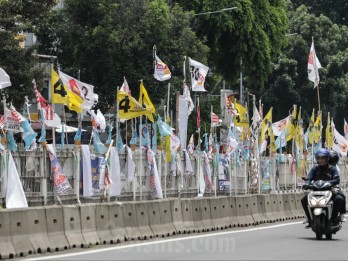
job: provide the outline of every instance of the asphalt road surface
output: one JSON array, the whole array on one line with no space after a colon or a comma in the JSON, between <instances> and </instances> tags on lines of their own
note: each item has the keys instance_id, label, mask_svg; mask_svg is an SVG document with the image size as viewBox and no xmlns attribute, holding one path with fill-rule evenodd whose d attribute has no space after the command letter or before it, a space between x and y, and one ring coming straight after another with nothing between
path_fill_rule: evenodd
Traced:
<instances>
[{"instance_id":1,"label":"asphalt road surface","mask_svg":"<svg viewBox=\"0 0 348 261\"><path fill-rule=\"evenodd\" d=\"M326 240L325 235L321 241L316 240L315 235L311 230L306 230L301 221L292 221L273 224L266 224L253 227L241 228L206 233L182 235L161 239L127 242L115 245L104 245L86 249L74 249L60 252L48 253L41 255L30 255L20 260L348 260L348 224L344 224L343 228L336 234L334 235L332 240Z\"/></svg>"}]
</instances>

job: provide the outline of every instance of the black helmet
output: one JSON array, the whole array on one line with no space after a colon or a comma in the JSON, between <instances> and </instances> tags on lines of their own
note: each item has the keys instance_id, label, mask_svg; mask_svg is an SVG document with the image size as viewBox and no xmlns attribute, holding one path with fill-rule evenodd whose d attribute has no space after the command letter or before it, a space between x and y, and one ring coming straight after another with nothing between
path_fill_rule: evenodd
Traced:
<instances>
[{"instance_id":1,"label":"black helmet","mask_svg":"<svg viewBox=\"0 0 348 261\"><path fill-rule=\"evenodd\" d=\"M336 165L338 163L339 159L339 154L335 151L330 151L330 153L329 164Z\"/></svg>"}]
</instances>

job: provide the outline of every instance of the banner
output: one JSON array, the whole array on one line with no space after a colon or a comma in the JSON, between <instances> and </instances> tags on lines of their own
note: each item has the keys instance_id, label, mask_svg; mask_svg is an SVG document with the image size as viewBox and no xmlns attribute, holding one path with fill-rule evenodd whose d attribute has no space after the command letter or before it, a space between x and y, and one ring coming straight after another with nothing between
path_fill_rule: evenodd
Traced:
<instances>
[{"instance_id":1,"label":"banner","mask_svg":"<svg viewBox=\"0 0 348 261\"><path fill-rule=\"evenodd\" d=\"M140 85L139 102L140 105L148 110L152 113L155 113L156 111L154 106L150 99L146 89L145 88L142 81L141 81Z\"/></svg>"},{"instance_id":2,"label":"banner","mask_svg":"<svg viewBox=\"0 0 348 261\"><path fill-rule=\"evenodd\" d=\"M118 92L117 98L119 103L119 111L118 109L119 116L118 114L119 119L130 119L142 116L146 116L151 122L154 122L154 119L152 113L147 109L141 106L135 98L131 96L124 92Z\"/></svg>"},{"instance_id":3,"label":"banner","mask_svg":"<svg viewBox=\"0 0 348 261\"><path fill-rule=\"evenodd\" d=\"M81 162L80 175L80 183L82 183L82 195L85 197L89 197L94 195L92 187L92 172L91 155L89 145L81 145L82 158Z\"/></svg>"},{"instance_id":4,"label":"banner","mask_svg":"<svg viewBox=\"0 0 348 261\"><path fill-rule=\"evenodd\" d=\"M5 105L4 108L4 129L8 131L11 131L16 133L19 132L23 132L22 123L24 120L25 122L25 118L20 114L13 108L10 111Z\"/></svg>"},{"instance_id":5,"label":"banner","mask_svg":"<svg viewBox=\"0 0 348 261\"><path fill-rule=\"evenodd\" d=\"M126 165L125 167L126 171L127 180L128 182L132 182L134 181L135 173L135 163L133 162L133 158L132 151L129 147L125 145L127 154Z\"/></svg>"},{"instance_id":6,"label":"banner","mask_svg":"<svg viewBox=\"0 0 348 261\"><path fill-rule=\"evenodd\" d=\"M319 74L319 70L317 69L321 68L321 65L316 55L315 49L314 46L314 40L312 40L311 48L310 51L308 59L308 67L307 65L308 73L308 79L313 82L314 82L314 88L318 86L319 84L320 79Z\"/></svg>"},{"instance_id":7,"label":"banner","mask_svg":"<svg viewBox=\"0 0 348 261\"><path fill-rule=\"evenodd\" d=\"M206 78L209 68L201 63L190 58L189 57L189 62L191 77L192 91L203 92L205 92L206 91L204 87L205 78Z\"/></svg>"},{"instance_id":8,"label":"banner","mask_svg":"<svg viewBox=\"0 0 348 261\"><path fill-rule=\"evenodd\" d=\"M52 144L47 144L46 147L49 154L50 159L51 163L51 169L53 177L54 186L55 190L58 195L64 194L71 190L71 187L69 182L63 170L60 165L56 156L55 150Z\"/></svg>"},{"instance_id":9,"label":"banner","mask_svg":"<svg viewBox=\"0 0 348 261\"><path fill-rule=\"evenodd\" d=\"M184 149L186 148L187 137L188 117L188 102L186 98L182 95L180 95L179 98L179 106L178 117L179 135L181 148Z\"/></svg>"},{"instance_id":10,"label":"banner","mask_svg":"<svg viewBox=\"0 0 348 261\"><path fill-rule=\"evenodd\" d=\"M347 156L348 148L348 140L346 140L335 128L334 130L334 136L333 145L332 149L338 153L342 156L344 157Z\"/></svg>"},{"instance_id":11,"label":"banner","mask_svg":"<svg viewBox=\"0 0 348 261\"><path fill-rule=\"evenodd\" d=\"M11 152L9 152L9 155L7 171L7 179L6 200L6 208L10 209L15 208L28 208L27 200L23 189L23 186L19 177L19 175L14 161Z\"/></svg>"},{"instance_id":12,"label":"banner","mask_svg":"<svg viewBox=\"0 0 348 261\"><path fill-rule=\"evenodd\" d=\"M122 187L121 186L121 173L119 157L118 152L116 147L112 147L110 153L110 159L109 157L110 165L109 174L111 182L111 184L109 187L109 192L110 196L120 196Z\"/></svg>"},{"instance_id":13,"label":"banner","mask_svg":"<svg viewBox=\"0 0 348 261\"><path fill-rule=\"evenodd\" d=\"M234 109L236 110L237 114L234 118L234 123L236 126L245 127L249 128L249 118L248 113L245 107L244 107L237 102L235 98L234 105Z\"/></svg>"}]
</instances>

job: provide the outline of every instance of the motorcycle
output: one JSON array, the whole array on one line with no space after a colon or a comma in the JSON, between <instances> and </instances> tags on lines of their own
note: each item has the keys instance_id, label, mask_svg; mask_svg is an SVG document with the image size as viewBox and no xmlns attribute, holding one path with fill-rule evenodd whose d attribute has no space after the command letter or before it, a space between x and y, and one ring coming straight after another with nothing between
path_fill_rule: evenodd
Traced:
<instances>
[{"instance_id":1,"label":"motorcycle","mask_svg":"<svg viewBox=\"0 0 348 261\"><path fill-rule=\"evenodd\" d=\"M318 180L308 185L304 185L305 189L311 190L307 196L308 200L308 207L310 215L312 231L316 234L316 239L320 241L325 233L326 239L332 240L332 235L339 231L342 227L342 221L340 220L336 225L332 225L331 220L332 213L333 207L333 201L331 200L333 191L337 190L339 188L332 186L328 181Z\"/></svg>"}]
</instances>

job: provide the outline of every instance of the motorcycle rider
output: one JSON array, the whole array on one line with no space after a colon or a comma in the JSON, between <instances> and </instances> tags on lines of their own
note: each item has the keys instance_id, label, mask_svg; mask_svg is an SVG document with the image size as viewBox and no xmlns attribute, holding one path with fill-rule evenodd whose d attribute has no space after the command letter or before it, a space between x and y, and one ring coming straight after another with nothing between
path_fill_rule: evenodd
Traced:
<instances>
[{"instance_id":1,"label":"motorcycle rider","mask_svg":"<svg viewBox=\"0 0 348 261\"><path fill-rule=\"evenodd\" d=\"M330 157L330 153L327 149L319 148L315 153L315 157L318 165L313 166L307 175L307 181L305 185L303 185L303 189L309 189L309 184L313 181L321 180L330 182L334 186L340 184L340 179L338 170L335 164L329 164ZM336 226L340 219L343 220L345 211L345 200L343 196L339 193L332 193L333 207L331 221L332 224ZM308 203L307 194L302 198L301 202L307 218L303 223L308 223L307 228L311 228L311 223L310 216L308 208ZM338 217L338 213L340 213L341 217Z\"/></svg>"}]
</instances>

